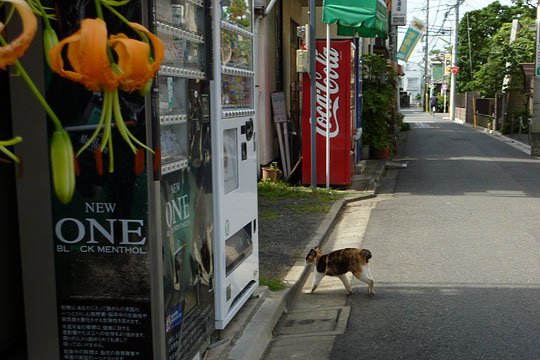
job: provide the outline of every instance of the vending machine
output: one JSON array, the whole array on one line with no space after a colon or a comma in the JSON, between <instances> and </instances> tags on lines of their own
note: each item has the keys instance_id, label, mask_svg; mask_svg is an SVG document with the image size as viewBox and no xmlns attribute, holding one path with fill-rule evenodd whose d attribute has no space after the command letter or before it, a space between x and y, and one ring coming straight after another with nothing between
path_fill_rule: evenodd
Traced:
<instances>
[{"instance_id":1,"label":"vending machine","mask_svg":"<svg viewBox=\"0 0 540 360\"><path fill-rule=\"evenodd\" d=\"M256 131L256 116L254 96L254 85L255 71L254 67L253 0L230 0L215 3L213 21L213 46L215 57L212 105L214 109L212 113L216 120L213 133L215 218L215 303L216 329L223 329L258 287L259 281L258 250L257 182Z\"/></svg>"},{"instance_id":2,"label":"vending machine","mask_svg":"<svg viewBox=\"0 0 540 360\"><path fill-rule=\"evenodd\" d=\"M56 119L32 102L32 93L16 78L10 79L11 116L14 133L26 139L17 151L24 158L25 170L17 180L17 203L20 233L29 359L145 360L152 359L200 359L216 329L223 329L258 286L258 228L257 205L256 116L254 97L253 14L252 0L165 0L93 1L45 0L43 11L54 13L48 20L65 48L56 53L64 71L53 72L47 63L40 39L23 60ZM131 77L138 70L145 74L158 57L159 44L163 44L163 59L147 79ZM139 58L133 56L135 49L150 49ZM63 167L50 167L52 157ZM128 87L138 80L140 87Z\"/></svg>"},{"instance_id":3,"label":"vending machine","mask_svg":"<svg viewBox=\"0 0 540 360\"><path fill-rule=\"evenodd\" d=\"M329 181L331 185L346 186L351 185L356 155L355 137L356 125L355 59L355 51L353 42L349 40L331 40L330 45L330 51L326 50L326 40L316 40L316 125L316 151L317 167L316 172L317 184L326 184L326 147L327 125L329 126L328 132L330 148L330 172ZM311 144L310 140L311 128L310 95L310 78L308 73L303 73L303 80L302 145L302 183L311 185ZM327 103L330 109L328 120L326 109ZM327 74L327 57L329 61L329 70ZM329 89L327 94L327 81L329 85Z\"/></svg>"},{"instance_id":4,"label":"vending machine","mask_svg":"<svg viewBox=\"0 0 540 360\"><path fill-rule=\"evenodd\" d=\"M211 35L211 0L158 0L150 3L155 32L164 44L165 56L158 73L151 109L152 125L152 140L159 156L153 163L153 195L150 207L154 225L153 263L155 267L154 285L154 333L159 345L158 358L167 359L192 359L210 340L214 328L214 267L213 254L214 220L212 154L211 82L213 77Z\"/></svg>"}]
</instances>

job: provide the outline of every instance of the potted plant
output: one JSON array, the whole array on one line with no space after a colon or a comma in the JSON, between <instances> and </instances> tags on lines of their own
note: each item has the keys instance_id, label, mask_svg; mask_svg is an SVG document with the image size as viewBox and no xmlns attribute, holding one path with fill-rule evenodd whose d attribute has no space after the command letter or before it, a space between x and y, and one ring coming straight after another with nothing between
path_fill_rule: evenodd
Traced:
<instances>
[{"instance_id":1,"label":"potted plant","mask_svg":"<svg viewBox=\"0 0 540 360\"><path fill-rule=\"evenodd\" d=\"M262 180L265 181L275 181L277 180L280 173L281 172L278 166L277 162L273 161L275 162L271 162L268 166L263 166L262 169Z\"/></svg>"},{"instance_id":2,"label":"potted plant","mask_svg":"<svg viewBox=\"0 0 540 360\"><path fill-rule=\"evenodd\" d=\"M393 145L394 123L394 116L391 114L395 104L397 74L385 58L379 55L366 55L364 59L365 71L364 76L363 99L363 143L371 147L370 151L373 157L380 157L385 158L391 155Z\"/></svg>"}]
</instances>

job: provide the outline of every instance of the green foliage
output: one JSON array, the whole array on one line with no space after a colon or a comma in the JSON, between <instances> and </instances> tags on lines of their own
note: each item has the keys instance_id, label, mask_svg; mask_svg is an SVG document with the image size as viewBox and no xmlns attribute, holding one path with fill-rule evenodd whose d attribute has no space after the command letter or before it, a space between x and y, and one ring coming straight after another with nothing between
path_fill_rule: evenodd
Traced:
<instances>
[{"instance_id":1,"label":"green foliage","mask_svg":"<svg viewBox=\"0 0 540 360\"><path fill-rule=\"evenodd\" d=\"M259 209L258 215L260 220L273 221L277 220L279 218L279 214L274 210L268 209Z\"/></svg>"},{"instance_id":2,"label":"green foliage","mask_svg":"<svg viewBox=\"0 0 540 360\"><path fill-rule=\"evenodd\" d=\"M532 115L526 111L521 111L519 112L515 112L508 114L507 119L504 123L503 127L500 131L504 134L515 134L520 132L523 133L529 133L529 127L528 120Z\"/></svg>"},{"instance_id":3,"label":"green foliage","mask_svg":"<svg viewBox=\"0 0 540 360\"><path fill-rule=\"evenodd\" d=\"M314 193L310 187L294 186L289 185L283 182L258 182L258 193L260 197L273 198L289 198L293 199L296 198L300 199L315 198L325 201L341 197L349 193L345 191L333 190L327 191L324 189L317 189Z\"/></svg>"},{"instance_id":4,"label":"green foliage","mask_svg":"<svg viewBox=\"0 0 540 360\"><path fill-rule=\"evenodd\" d=\"M287 286L283 280L276 278L270 278L268 279L262 276L261 276L259 280L260 285L262 286L266 286L272 291L279 291L284 290Z\"/></svg>"},{"instance_id":5,"label":"green foliage","mask_svg":"<svg viewBox=\"0 0 540 360\"><path fill-rule=\"evenodd\" d=\"M406 131L410 130L410 124L408 123L404 123L404 115L401 113L397 113L395 116L395 125L398 130L399 128L399 131Z\"/></svg>"},{"instance_id":6,"label":"green foliage","mask_svg":"<svg viewBox=\"0 0 540 360\"><path fill-rule=\"evenodd\" d=\"M393 122L391 115L391 111L395 103L397 75L386 59L379 55L364 55L364 61L365 69L363 85L363 140L364 144L373 146L376 149L386 149L391 147L391 140L390 127Z\"/></svg>"},{"instance_id":7,"label":"green foliage","mask_svg":"<svg viewBox=\"0 0 540 360\"><path fill-rule=\"evenodd\" d=\"M223 10L223 16L226 20L239 25L246 28L249 28L251 24L249 13L249 3L245 0L230 0L229 6L225 6Z\"/></svg>"},{"instance_id":8,"label":"green foliage","mask_svg":"<svg viewBox=\"0 0 540 360\"><path fill-rule=\"evenodd\" d=\"M506 91L514 91L522 88L522 75L518 63L525 63L534 61L535 46L534 37L534 30L529 29L529 25L534 23L535 11L527 2L517 0L512 7L502 5L496 1L484 8L466 13L459 26L458 63L460 70L457 75L457 92L478 91L485 97L491 97L502 91L502 85L505 75L511 75L513 82ZM516 41L510 44L511 21L518 18L523 27L519 33Z\"/></svg>"}]
</instances>

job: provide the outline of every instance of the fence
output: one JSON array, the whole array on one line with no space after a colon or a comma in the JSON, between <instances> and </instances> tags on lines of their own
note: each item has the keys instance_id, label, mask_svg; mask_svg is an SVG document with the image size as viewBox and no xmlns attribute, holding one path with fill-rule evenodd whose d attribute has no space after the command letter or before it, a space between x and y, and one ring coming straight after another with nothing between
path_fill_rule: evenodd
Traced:
<instances>
[{"instance_id":1,"label":"fence","mask_svg":"<svg viewBox=\"0 0 540 360\"><path fill-rule=\"evenodd\" d=\"M477 120L476 122L477 126L488 128L493 130L493 127L495 115L495 98L476 98L476 105L475 103L476 110Z\"/></svg>"},{"instance_id":2,"label":"fence","mask_svg":"<svg viewBox=\"0 0 540 360\"><path fill-rule=\"evenodd\" d=\"M473 99L478 98L480 93L472 92L467 92L460 94L456 94L456 112L455 114L456 118L464 122L473 124L474 122Z\"/></svg>"}]
</instances>

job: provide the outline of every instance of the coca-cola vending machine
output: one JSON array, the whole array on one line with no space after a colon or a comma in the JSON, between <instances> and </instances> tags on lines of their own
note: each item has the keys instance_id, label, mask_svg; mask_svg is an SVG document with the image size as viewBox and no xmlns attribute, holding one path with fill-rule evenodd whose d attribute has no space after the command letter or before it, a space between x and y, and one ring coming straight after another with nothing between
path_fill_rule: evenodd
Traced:
<instances>
[{"instance_id":1,"label":"coca-cola vending machine","mask_svg":"<svg viewBox=\"0 0 540 360\"><path fill-rule=\"evenodd\" d=\"M329 184L340 186L347 186L351 184L355 159L355 141L353 135L355 131L355 84L354 67L355 55L353 42L349 40L331 40L330 45L328 74L327 70L327 61L326 40L316 40L316 134L317 184L326 184L326 157L327 115L326 104L329 103L329 129L328 133L330 151ZM303 78L302 145L303 164L302 169L302 184L311 184L311 141L310 80L309 73L304 73ZM329 98L327 94L327 80L329 84Z\"/></svg>"}]
</instances>

